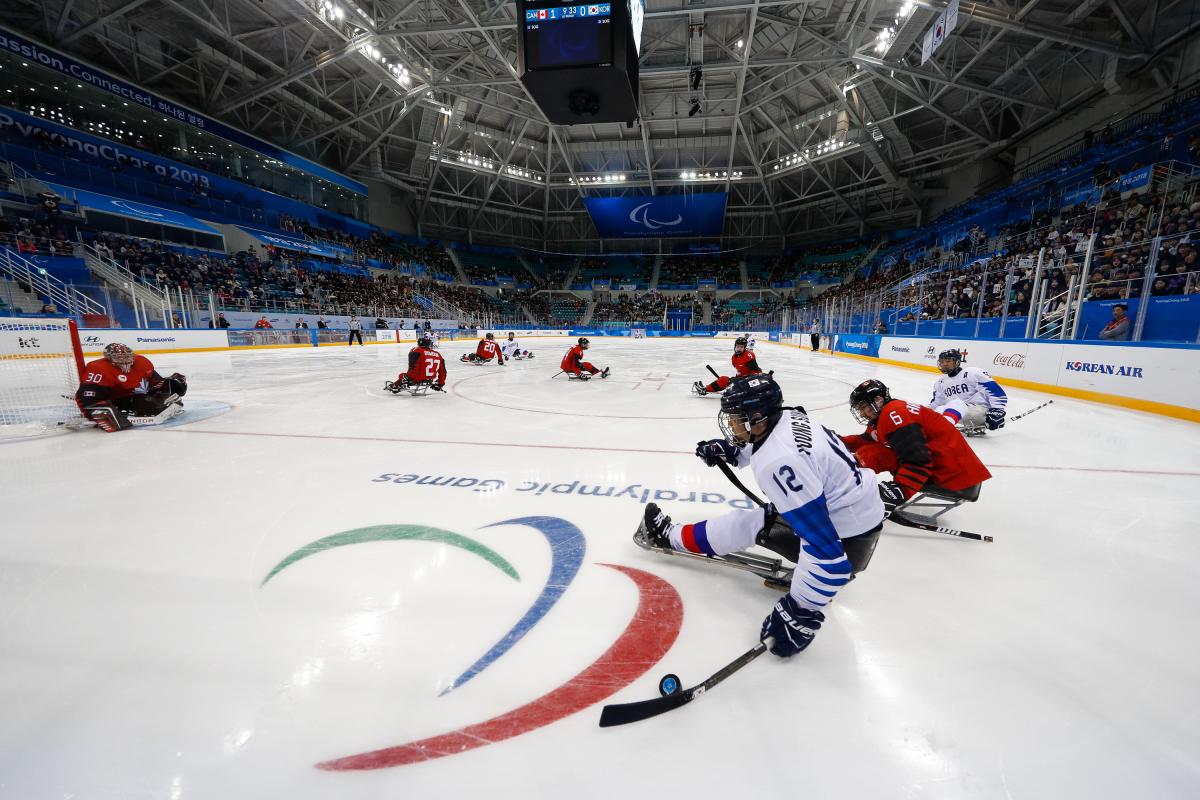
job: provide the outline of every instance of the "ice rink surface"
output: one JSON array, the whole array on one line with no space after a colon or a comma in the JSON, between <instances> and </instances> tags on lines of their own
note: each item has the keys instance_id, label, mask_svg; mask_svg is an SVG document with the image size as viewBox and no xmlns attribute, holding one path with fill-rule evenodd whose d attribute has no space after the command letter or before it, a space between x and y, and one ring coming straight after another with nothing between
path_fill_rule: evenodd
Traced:
<instances>
[{"instance_id":1,"label":"ice rink surface","mask_svg":"<svg viewBox=\"0 0 1200 800\"><path fill-rule=\"evenodd\" d=\"M416 398L382 393L406 355L404 345L151 356L160 371L188 375L187 411L174 427L108 435L91 430L0 446L0 654L0 798L267 798L790 797L807 798L1195 798L1200 792L1200 536L1200 439L1196 425L1066 398L972 445L993 472L978 501L944 516L944 524L995 536L990 545L888 525L868 570L840 593L812 647L789 662L765 655L696 702L663 716L617 729L596 726L603 704L653 698L666 671L694 685L752 645L777 595L752 576L641 551L630 540L648 498L684 522L724 513L740 494L691 454L697 440L716 437L718 400L688 394L708 363L727 373L730 341L595 339L587 357L614 375L584 384L553 378L568 339L528 340L537 357L505 367L458 364L469 343L448 343L449 393ZM927 403L935 375L761 343L758 359L819 422L842 433L860 430L845 404L852 386L880 376L898 397ZM1049 397L1011 389L1010 415Z\"/></svg>"}]
</instances>

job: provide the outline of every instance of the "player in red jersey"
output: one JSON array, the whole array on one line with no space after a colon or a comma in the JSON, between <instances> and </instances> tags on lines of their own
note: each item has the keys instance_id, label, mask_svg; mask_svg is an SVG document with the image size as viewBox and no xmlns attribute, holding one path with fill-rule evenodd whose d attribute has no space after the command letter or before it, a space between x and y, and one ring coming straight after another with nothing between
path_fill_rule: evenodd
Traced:
<instances>
[{"instance_id":1,"label":"player in red jersey","mask_svg":"<svg viewBox=\"0 0 1200 800\"><path fill-rule=\"evenodd\" d=\"M157 373L152 363L144 356L136 355L126 344L110 343L105 347L103 357L88 363L84 369L82 383L76 394L76 401L85 416L108 433L126 429L136 424L159 424L183 411L180 399L187 391L186 378L177 373L165 378Z\"/></svg>"},{"instance_id":2,"label":"player in red jersey","mask_svg":"<svg viewBox=\"0 0 1200 800\"><path fill-rule=\"evenodd\" d=\"M933 409L892 398L888 389L881 381L871 379L860 384L850 394L850 406L855 418L868 426L864 434L841 437L861 465L877 472L891 472L896 480L880 485L890 488L894 502L884 501L890 510L922 491L935 491L972 500L978 497L978 487L992 475L975 454L963 436L948 419Z\"/></svg>"},{"instance_id":3,"label":"player in red jersey","mask_svg":"<svg viewBox=\"0 0 1200 800\"><path fill-rule=\"evenodd\" d=\"M489 361L493 358L498 358L498 365L505 366L505 360L499 345L495 342L493 333L489 332L485 335L485 338L480 340L475 353L463 354L461 358L462 362L472 362L481 363Z\"/></svg>"},{"instance_id":4,"label":"player in red jersey","mask_svg":"<svg viewBox=\"0 0 1200 800\"><path fill-rule=\"evenodd\" d=\"M606 366L602 371L589 362L583 361L583 355L585 350L589 349L590 343L586 337L580 337L576 345L572 347L564 357L560 365L562 371L578 379L585 380L598 373L601 378L607 378L610 371Z\"/></svg>"},{"instance_id":5,"label":"player in red jersey","mask_svg":"<svg viewBox=\"0 0 1200 800\"><path fill-rule=\"evenodd\" d=\"M417 341L417 346L411 349L408 355L408 371L400 373L395 382L389 381L385 383L385 390L397 394L402 391L427 387L436 391L443 391L447 376L447 371L443 357L434 348L430 337L424 336Z\"/></svg>"},{"instance_id":6,"label":"player in red jersey","mask_svg":"<svg viewBox=\"0 0 1200 800\"><path fill-rule=\"evenodd\" d=\"M763 373L761 369L757 363L754 352L748 348L748 337L738 337L734 344L734 351L731 362L736 372L735 377L739 377ZM732 378L722 375L706 386L700 380L694 383L692 388L693 392L700 396L726 390Z\"/></svg>"}]
</instances>

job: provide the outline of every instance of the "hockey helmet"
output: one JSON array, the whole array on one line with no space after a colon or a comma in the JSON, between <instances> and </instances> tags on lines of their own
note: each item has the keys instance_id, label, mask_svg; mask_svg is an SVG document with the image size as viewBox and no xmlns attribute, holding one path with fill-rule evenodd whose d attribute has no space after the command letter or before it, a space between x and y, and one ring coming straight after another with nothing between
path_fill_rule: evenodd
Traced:
<instances>
[{"instance_id":1,"label":"hockey helmet","mask_svg":"<svg viewBox=\"0 0 1200 800\"><path fill-rule=\"evenodd\" d=\"M735 353L743 352L748 346L748 337L742 336L735 339L734 346Z\"/></svg>"},{"instance_id":2,"label":"hockey helmet","mask_svg":"<svg viewBox=\"0 0 1200 800\"><path fill-rule=\"evenodd\" d=\"M427 349L432 348L432 340L428 337L424 336L419 338L417 342L417 346L423 348Z\"/></svg>"},{"instance_id":3,"label":"hockey helmet","mask_svg":"<svg viewBox=\"0 0 1200 800\"><path fill-rule=\"evenodd\" d=\"M494 340L494 335L492 332L488 332L484 337L488 340Z\"/></svg>"},{"instance_id":4,"label":"hockey helmet","mask_svg":"<svg viewBox=\"0 0 1200 800\"><path fill-rule=\"evenodd\" d=\"M856 420L863 424L870 424L874 422L883 406L893 399L887 386L877 379L870 379L861 383L850 393L849 402L852 413ZM858 409L864 405L870 407L875 413L875 417L868 417Z\"/></svg>"},{"instance_id":5,"label":"hockey helmet","mask_svg":"<svg viewBox=\"0 0 1200 800\"><path fill-rule=\"evenodd\" d=\"M938 356L937 364L939 371L947 375L953 376L958 372L963 358L962 352L955 348L942 351Z\"/></svg>"},{"instance_id":6,"label":"hockey helmet","mask_svg":"<svg viewBox=\"0 0 1200 800\"><path fill-rule=\"evenodd\" d=\"M590 347L590 341L585 337L580 337L578 340L578 345L586 349Z\"/></svg>"},{"instance_id":7,"label":"hockey helmet","mask_svg":"<svg viewBox=\"0 0 1200 800\"><path fill-rule=\"evenodd\" d=\"M514 332L510 331L509 333L508 331L508 338L510 341L514 339L515 335Z\"/></svg>"},{"instance_id":8,"label":"hockey helmet","mask_svg":"<svg viewBox=\"0 0 1200 800\"><path fill-rule=\"evenodd\" d=\"M731 381L721 397L721 410L718 416L719 426L727 441L736 446L742 446L751 440L751 427L770 419L782 411L783 395L780 386L774 381L772 373L736 377Z\"/></svg>"},{"instance_id":9,"label":"hockey helmet","mask_svg":"<svg viewBox=\"0 0 1200 800\"><path fill-rule=\"evenodd\" d=\"M134 351L127 345L120 343L114 342L109 344L104 348L103 355L110 363L126 372L132 367L135 357Z\"/></svg>"}]
</instances>

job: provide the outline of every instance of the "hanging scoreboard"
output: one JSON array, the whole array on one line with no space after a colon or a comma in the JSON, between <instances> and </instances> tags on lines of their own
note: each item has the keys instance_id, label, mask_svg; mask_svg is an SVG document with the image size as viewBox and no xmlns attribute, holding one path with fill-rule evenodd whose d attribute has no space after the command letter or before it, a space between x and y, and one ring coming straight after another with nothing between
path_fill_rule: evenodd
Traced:
<instances>
[{"instance_id":1,"label":"hanging scoreboard","mask_svg":"<svg viewBox=\"0 0 1200 800\"><path fill-rule=\"evenodd\" d=\"M618 0L600 3L579 3L572 0L518 0L518 17L521 26L519 61L520 78L551 122L564 125L609 122L631 122L638 117L638 59L645 0Z\"/></svg>"}]
</instances>

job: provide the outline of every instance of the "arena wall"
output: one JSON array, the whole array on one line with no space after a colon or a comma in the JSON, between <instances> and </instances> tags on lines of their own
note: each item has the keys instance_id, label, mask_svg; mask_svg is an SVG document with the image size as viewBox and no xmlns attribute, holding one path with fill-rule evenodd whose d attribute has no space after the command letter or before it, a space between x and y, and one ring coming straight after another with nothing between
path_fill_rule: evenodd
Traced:
<instances>
[{"instance_id":1,"label":"arena wall","mask_svg":"<svg viewBox=\"0 0 1200 800\"><path fill-rule=\"evenodd\" d=\"M884 363L935 372L937 354L952 347L964 351L967 363L987 370L1004 384L1200 422L1200 345L1109 344L1034 340L964 339L843 334L830 337L832 352L837 356L877 360Z\"/></svg>"}]
</instances>

